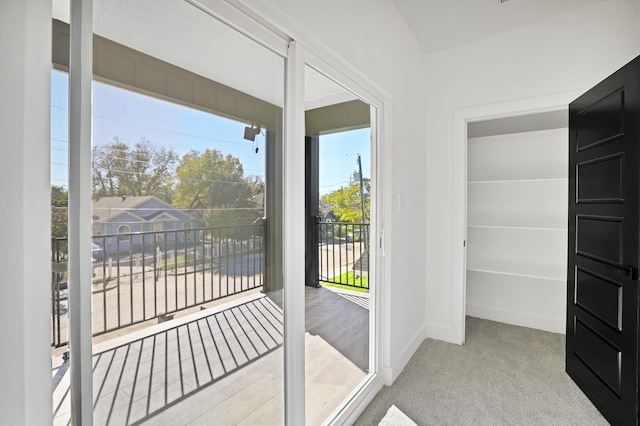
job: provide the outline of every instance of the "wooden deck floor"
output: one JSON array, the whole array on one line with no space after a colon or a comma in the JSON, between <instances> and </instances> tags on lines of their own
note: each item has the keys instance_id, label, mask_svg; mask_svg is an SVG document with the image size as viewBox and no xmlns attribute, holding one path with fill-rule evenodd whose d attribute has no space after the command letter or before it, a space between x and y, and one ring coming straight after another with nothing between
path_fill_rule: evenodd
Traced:
<instances>
[{"instance_id":1,"label":"wooden deck floor","mask_svg":"<svg viewBox=\"0 0 640 426\"><path fill-rule=\"evenodd\" d=\"M267 296L256 294L235 302L151 327L95 346L93 359L94 401L94 424L101 425L165 424L169 425L204 424L283 424L283 317L281 309ZM306 288L306 388L307 424L321 424L344 399L366 376L368 368L368 309L366 297L350 296L351 300L324 288ZM54 424L69 424L69 396L67 364L63 364L54 371Z\"/></svg>"}]
</instances>

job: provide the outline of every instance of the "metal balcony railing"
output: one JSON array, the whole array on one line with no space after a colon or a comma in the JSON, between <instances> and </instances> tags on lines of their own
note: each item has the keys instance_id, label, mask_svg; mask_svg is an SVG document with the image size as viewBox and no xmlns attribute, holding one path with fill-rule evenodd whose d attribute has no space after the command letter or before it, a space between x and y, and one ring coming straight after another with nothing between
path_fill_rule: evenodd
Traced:
<instances>
[{"instance_id":1,"label":"metal balcony railing","mask_svg":"<svg viewBox=\"0 0 640 426\"><path fill-rule=\"evenodd\" d=\"M96 336L154 319L170 319L174 313L209 302L261 287L264 283L264 223L257 224L200 229L129 233L93 236L92 263L93 275L90 283L93 295L93 329ZM59 347L66 344L67 310L67 277L66 266L68 255L66 238L52 238L52 346Z\"/></svg>"},{"instance_id":2,"label":"metal balcony railing","mask_svg":"<svg viewBox=\"0 0 640 426\"><path fill-rule=\"evenodd\" d=\"M175 313L213 301L261 287L265 284L265 223L257 224L210 228L101 235L93 237L91 283L93 298L93 329L96 336L154 319L163 320L172 318ZM318 281L342 285L358 289L369 290L369 224L319 222L318 227L319 238L318 255ZM54 238L52 240L52 346L61 347L67 344L67 275L68 245L67 238Z\"/></svg>"},{"instance_id":3,"label":"metal balcony railing","mask_svg":"<svg viewBox=\"0 0 640 426\"><path fill-rule=\"evenodd\" d=\"M318 253L319 281L347 286L362 289L369 289L368 281L369 271L369 235L370 225L366 223L318 222L319 243Z\"/></svg>"}]
</instances>

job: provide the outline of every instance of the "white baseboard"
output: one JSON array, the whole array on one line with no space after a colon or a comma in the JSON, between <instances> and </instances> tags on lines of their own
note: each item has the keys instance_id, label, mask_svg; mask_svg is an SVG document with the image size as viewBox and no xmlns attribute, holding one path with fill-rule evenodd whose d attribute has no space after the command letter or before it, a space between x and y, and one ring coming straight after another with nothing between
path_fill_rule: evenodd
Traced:
<instances>
[{"instance_id":1,"label":"white baseboard","mask_svg":"<svg viewBox=\"0 0 640 426\"><path fill-rule=\"evenodd\" d=\"M454 330L453 327L440 324L432 323L427 323L426 328L425 338L429 338L459 345L463 343L459 339L460 331L458 330Z\"/></svg>"},{"instance_id":2,"label":"white baseboard","mask_svg":"<svg viewBox=\"0 0 640 426\"><path fill-rule=\"evenodd\" d=\"M551 332L564 334L566 331L566 318L555 318L547 317L526 313L507 310L491 306L487 306L467 303L466 308L466 315L470 316L504 323L547 331Z\"/></svg>"},{"instance_id":3,"label":"white baseboard","mask_svg":"<svg viewBox=\"0 0 640 426\"><path fill-rule=\"evenodd\" d=\"M423 326L416 332L409 342L400 353L400 354L390 365L385 365L383 368L383 378L385 386L391 386L403 370L411 358L425 338L425 327Z\"/></svg>"}]
</instances>

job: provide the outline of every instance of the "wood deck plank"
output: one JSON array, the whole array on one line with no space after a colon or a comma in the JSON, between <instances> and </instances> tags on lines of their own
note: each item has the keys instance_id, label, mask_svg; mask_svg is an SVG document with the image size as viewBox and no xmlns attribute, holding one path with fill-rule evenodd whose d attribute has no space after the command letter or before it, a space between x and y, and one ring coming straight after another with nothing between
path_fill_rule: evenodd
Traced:
<instances>
[{"instance_id":1,"label":"wood deck plank","mask_svg":"<svg viewBox=\"0 0 640 426\"><path fill-rule=\"evenodd\" d=\"M116 346L102 345L103 350L94 355L94 421L96 425L117 424L281 424L283 413L283 315L279 307L266 296L254 297L247 301L202 313L191 321L177 321L172 328L167 322L149 328L147 333L139 333L130 341L120 338ZM368 357L368 310L363 306L323 288L318 289L308 288L306 299L307 419L309 424L320 424L366 376ZM68 424L68 382L64 376L54 393L55 424Z\"/></svg>"}]
</instances>

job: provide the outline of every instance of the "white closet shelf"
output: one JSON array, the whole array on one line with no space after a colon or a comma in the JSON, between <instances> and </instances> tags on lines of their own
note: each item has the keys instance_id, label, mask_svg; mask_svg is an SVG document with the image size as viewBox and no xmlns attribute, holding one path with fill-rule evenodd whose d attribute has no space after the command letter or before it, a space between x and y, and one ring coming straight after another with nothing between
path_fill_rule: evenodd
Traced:
<instances>
[{"instance_id":1,"label":"white closet shelf","mask_svg":"<svg viewBox=\"0 0 640 426\"><path fill-rule=\"evenodd\" d=\"M467 304L482 311L485 317L516 324L530 324L535 328L545 328L539 318L564 318L567 269L566 265L568 192L569 194L567 132L566 128L481 137L467 140L467 252ZM502 315L508 311L511 316Z\"/></svg>"},{"instance_id":2,"label":"white closet shelf","mask_svg":"<svg viewBox=\"0 0 640 426\"><path fill-rule=\"evenodd\" d=\"M508 267L505 265L475 265L469 264L467 267L467 271L472 271L490 274L505 275L515 277L530 278L554 281L562 282L566 282L566 268L549 268L549 266L540 266L539 268L525 267Z\"/></svg>"},{"instance_id":3,"label":"white closet shelf","mask_svg":"<svg viewBox=\"0 0 640 426\"><path fill-rule=\"evenodd\" d=\"M508 184L529 183L533 183L538 182L542 183L549 182L568 182L568 177L549 177L547 178L531 178L509 179L502 179L480 180L471 180L467 182L470 185L474 185L481 184L479 185L494 184Z\"/></svg>"},{"instance_id":4,"label":"white closet shelf","mask_svg":"<svg viewBox=\"0 0 640 426\"><path fill-rule=\"evenodd\" d=\"M491 229L502 230L525 231L550 231L567 232L567 227L552 227L536 226L514 225L486 225L468 224L468 228L479 229Z\"/></svg>"}]
</instances>

